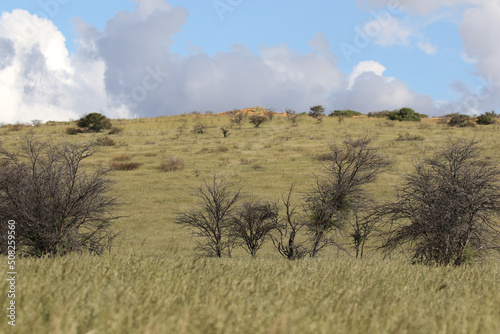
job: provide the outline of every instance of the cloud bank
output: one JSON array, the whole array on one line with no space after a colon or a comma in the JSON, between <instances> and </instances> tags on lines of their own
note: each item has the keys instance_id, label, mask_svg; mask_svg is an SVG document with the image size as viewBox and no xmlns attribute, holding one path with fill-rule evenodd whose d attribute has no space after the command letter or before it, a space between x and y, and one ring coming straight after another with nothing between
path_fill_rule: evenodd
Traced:
<instances>
[{"instance_id":1,"label":"cloud bank","mask_svg":"<svg viewBox=\"0 0 500 334\"><path fill-rule=\"evenodd\" d=\"M349 108L365 112L408 106L427 114L440 114L445 109L427 96L411 91L406 84L396 78L384 76L385 66L373 60L361 62L348 74L342 73L325 35L319 32L309 40L310 53L301 54L284 45L262 47L256 55L245 44L233 45L229 52L219 52L210 57L194 46L192 55L184 56L172 52L173 37L186 23L189 14L184 8L171 6L163 0L137 0L136 10L117 12L102 31L78 18L72 22L78 35L78 52L70 55L65 46L65 38L52 22L19 9L0 16L0 98L3 102L0 122L27 122L34 119L49 120L62 120L75 119L89 112L101 112L112 118L150 117L208 110L217 112L257 105L276 108L279 112L288 107L305 112L311 105L322 104L327 110ZM500 6L493 2L467 10L460 26L467 56L476 59L479 72L500 76L495 60L500 53L500 45L474 38L499 25ZM387 31L376 42L382 45L393 43L406 45L410 31L398 31L399 21L394 21ZM434 2L413 2L417 12L427 12L435 7ZM479 102L484 105L492 101L498 102L499 92L494 91ZM420 48L432 55L436 49L430 44L420 44ZM449 110L465 104L445 104ZM465 2L449 0L449 6ZM463 96L469 96L475 92L463 92Z\"/></svg>"}]
</instances>

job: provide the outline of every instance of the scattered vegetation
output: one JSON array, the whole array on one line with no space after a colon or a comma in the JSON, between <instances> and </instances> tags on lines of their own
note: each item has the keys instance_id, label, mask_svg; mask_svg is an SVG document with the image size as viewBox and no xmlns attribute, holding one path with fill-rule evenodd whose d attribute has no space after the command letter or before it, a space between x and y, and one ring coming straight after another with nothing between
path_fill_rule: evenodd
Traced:
<instances>
[{"instance_id":1,"label":"scattered vegetation","mask_svg":"<svg viewBox=\"0 0 500 334\"><path fill-rule=\"evenodd\" d=\"M396 141L422 141L425 139L420 135L416 135L418 134L412 135L408 133L402 134L400 133L398 137L397 136Z\"/></svg>"}]
</instances>

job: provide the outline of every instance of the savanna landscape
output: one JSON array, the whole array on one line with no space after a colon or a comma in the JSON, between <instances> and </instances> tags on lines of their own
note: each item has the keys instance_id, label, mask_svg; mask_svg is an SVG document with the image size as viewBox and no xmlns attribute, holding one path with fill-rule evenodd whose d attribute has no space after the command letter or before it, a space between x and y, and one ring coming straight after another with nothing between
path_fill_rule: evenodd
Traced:
<instances>
[{"instance_id":1,"label":"savanna landscape","mask_svg":"<svg viewBox=\"0 0 500 334\"><path fill-rule=\"evenodd\" d=\"M362 257L353 246L352 222L359 213L350 206L341 217L333 213L328 219L345 222L325 228L320 240L332 240L311 257L312 238L306 227L297 233L303 255L288 259L275 248L280 231L272 227L260 241L264 244L252 255L235 238L230 255L225 250L218 258L199 245L205 240L192 225L182 223L181 216L201 207L202 202L196 191L212 184L212 180L226 180L231 193L241 191L241 202L251 199L273 204L273 210L286 219L286 199L293 184L290 200L297 213L297 226L311 218L311 210L304 209L324 175L334 143L342 147L351 139L368 138L376 153L388 159L390 165L364 184L357 200L373 203L370 208L396 200L406 175L414 173L419 161L440 153L445 145L465 140L478 142L478 159L496 166L499 160L500 125L450 126L447 119L424 118L419 121L402 121L367 116L339 115L324 117L270 112L262 108L250 108L240 112L194 114L134 119L111 119L112 128L100 131L77 131L77 122L34 122L33 126L5 125L0 130L1 149L16 153L27 140L55 144L91 144L94 153L80 162L84 170L109 169L102 177L111 181L106 193L114 199L109 227L113 238L99 251L69 248L53 253L24 252L18 247L16 257L16 326L12 329L5 318L0 324L1 333L301 333L500 333L500 261L494 248L479 255L472 242L464 258L441 261L427 254L416 256L411 242L398 244L392 251L387 251L388 232L393 227L388 216L380 215L364 240ZM0 282L0 302L6 312L9 282L5 279ZM2 256L3 270L7 272L7 256ZM5 161L0 168L2 174L10 165ZM495 216L492 227L499 226Z\"/></svg>"}]
</instances>

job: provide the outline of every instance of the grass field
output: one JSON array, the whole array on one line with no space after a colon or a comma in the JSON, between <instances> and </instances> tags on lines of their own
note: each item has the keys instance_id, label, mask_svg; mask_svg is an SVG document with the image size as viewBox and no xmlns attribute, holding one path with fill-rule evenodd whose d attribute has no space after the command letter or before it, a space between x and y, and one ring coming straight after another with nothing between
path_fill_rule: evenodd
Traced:
<instances>
[{"instance_id":1,"label":"grass field","mask_svg":"<svg viewBox=\"0 0 500 334\"><path fill-rule=\"evenodd\" d=\"M242 187L245 192L269 199L278 199L294 182L298 191L306 191L313 181L313 173L320 172L320 163L316 156L324 152L329 141L369 133L378 147L395 161L394 173L381 176L370 188L377 201L391 199L401 175L412 170L412 160L430 154L450 137L474 137L483 142L485 159L499 160L499 125L470 128L451 128L431 119L420 122L390 122L378 119L361 118L347 119L339 124L336 118L326 118L320 124L308 117L301 117L294 127L280 115L256 129L247 123L231 129L228 139L223 137L220 127L229 125L229 117L224 115L183 115L149 119L113 120L113 125L124 129L119 135L91 134L67 135L66 130L72 124L54 123L14 130L8 127L0 128L0 143L14 150L20 135L30 134L55 141L88 141L108 137L116 143L112 146L102 146L99 152L88 161L88 165L108 165L115 161L137 162L141 164L137 170L113 171L114 191L122 204L116 213L122 217L115 223L115 229L123 233L108 256L96 257L72 255L64 258L18 259L18 281L16 286L17 322L15 329L9 327L5 316L0 325L1 333L379 333L500 333L500 262L496 259L460 267L428 267L409 264L399 256L386 259L369 247L366 259L358 260L333 250L323 253L321 258L289 262L280 258L269 242L253 260L241 249L230 259L197 258L194 250L195 240L189 231L173 224L175 214L196 204L190 192L215 172ZM170 172L161 171L161 164L172 157L182 160L184 169ZM1 280L0 304L7 305L7 280ZM418 141L396 141L400 134L423 137ZM197 123L207 127L203 135L192 131Z\"/></svg>"}]
</instances>

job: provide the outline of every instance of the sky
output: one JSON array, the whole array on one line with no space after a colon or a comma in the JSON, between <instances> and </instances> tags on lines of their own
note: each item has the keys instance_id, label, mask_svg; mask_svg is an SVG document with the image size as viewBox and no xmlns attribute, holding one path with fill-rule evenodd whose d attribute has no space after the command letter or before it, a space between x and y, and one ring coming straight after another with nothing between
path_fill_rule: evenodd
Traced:
<instances>
[{"instance_id":1,"label":"sky","mask_svg":"<svg viewBox=\"0 0 500 334\"><path fill-rule=\"evenodd\" d=\"M500 0L343 0L339 1L261 0L86 0L2 0L0 7L0 123L77 119L90 112L100 112L111 118L136 118L209 111L218 112L261 105L283 113L288 107L300 113L319 103L328 110L353 109L364 113L409 107L420 113L437 116L455 112L474 114L500 109Z\"/></svg>"}]
</instances>

